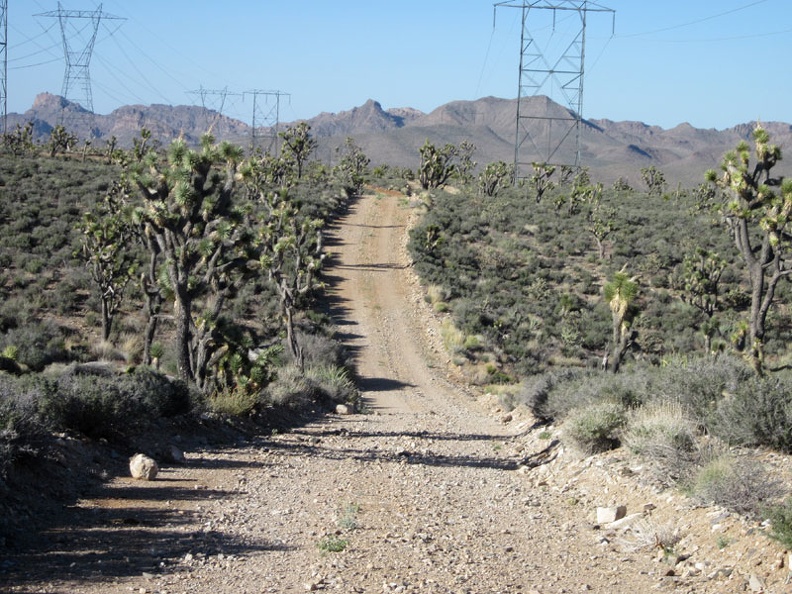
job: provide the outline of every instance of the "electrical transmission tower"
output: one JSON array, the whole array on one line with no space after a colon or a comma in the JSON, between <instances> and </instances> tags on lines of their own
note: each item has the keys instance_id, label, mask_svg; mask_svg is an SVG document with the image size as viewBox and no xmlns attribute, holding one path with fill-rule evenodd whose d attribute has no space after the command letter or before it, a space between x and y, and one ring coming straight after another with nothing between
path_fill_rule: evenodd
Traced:
<instances>
[{"instance_id":1,"label":"electrical transmission tower","mask_svg":"<svg viewBox=\"0 0 792 594\"><path fill-rule=\"evenodd\" d=\"M265 151L270 153L277 157L278 155L278 144L280 101L281 97L290 96L290 94L280 91L252 90L242 94L244 95L248 94L253 96L253 108L251 132L251 152L255 152L257 148L257 125L269 128L270 133L263 137L267 139ZM258 102L258 96L265 96L265 107L262 108ZM269 101L270 97L275 97L271 106Z\"/></svg>"},{"instance_id":2,"label":"electrical transmission tower","mask_svg":"<svg viewBox=\"0 0 792 594\"><path fill-rule=\"evenodd\" d=\"M494 4L495 13L500 8L516 8L521 10L522 23L514 158L515 174L519 178L521 169L534 163L580 167L581 163L580 139L582 114L586 31L587 17L589 12L612 13L615 28L615 11L590 1L567 0L508 0ZM562 108L539 99L542 94L557 102ZM563 34L559 31L562 24L565 30Z\"/></svg>"},{"instance_id":3,"label":"electrical transmission tower","mask_svg":"<svg viewBox=\"0 0 792 594\"><path fill-rule=\"evenodd\" d=\"M7 0L0 0L0 60L2 63L0 67L2 70L0 73L0 106L2 122L0 122L0 134L5 135L7 132L7 62L8 58L7 53Z\"/></svg>"},{"instance_id":4,"label":"electrical transmission tower","mask_svg":"<svg viewBox=\"0 0 792 594\"><path fill-rule=\"evenodd\" d=\"M62 94L65 99L80 105L92 115L94 110L89 67L100 23L104 20L127 20L122 17L103 12L101 3L94 11L72 10L65 10L58 1L58 10L37 14L38 17L57 18L60 26L66 65Z\"/></svg>"},{"instance_id":5,"label":"electrical transmission tower","mask_svg":"<svg viewBox=\"0 0 792 594\"><path fill-rule=\"evenodd\" d=\"M239 96L239 93L230 93L227 88L216 90L205 89L201 86L198 90L186 92L189 94L200 96L201 104L205 111L207 132L211 131L223 113L227 96Z\"/></svg>"}]
</instances>

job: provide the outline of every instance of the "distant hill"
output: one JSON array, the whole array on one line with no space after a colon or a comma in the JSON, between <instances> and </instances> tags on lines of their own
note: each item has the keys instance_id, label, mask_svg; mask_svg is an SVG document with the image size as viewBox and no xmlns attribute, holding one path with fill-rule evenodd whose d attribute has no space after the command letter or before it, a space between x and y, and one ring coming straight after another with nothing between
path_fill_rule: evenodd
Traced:
<instances>
[{"instance_id":1,"label":"distant hill","mask_svg":"<svg viewBox=\"0 0 792 594\"><path fill-rule=\"evenodd\" d=\"M500 160L513 162L517 100L488 97L473 101L454 101L439 107L428 114L412 108L383 109L377 101L369 100L361 106L337 113L322 113L307 120L318 143L317 158L331 162L336 158L335 149L343 145L346 137L353 137L374 163L414 168L419 164L418 148L428 139L437 146L469 140L477 147L474 159L481 165ZM654 166L662 170L670 184L694 185L701 181L704 171L717 166L723 154L743 139L749 139L754 123L747 122L725 130L698 129L684 123L669 130L639 122L585 119L581 131L581 160L590 169L594 178L609 183L622 176L638 186L640 168ZM252 138L252 128L245 123L197 106L139 105L124 106L107 115L94 115L56 95L45 93L37 97L31 109L22 114L8 114L8 128L32 121L38 139L44 141L57 123L63 122L81 138L92 136L102 143L115 136L121 146L130 146L142 127L150 129L154 138L166 144L178 136L196 144L202 133L210 127L216 137L249 146ZM539 118L544 115L562 116L566 109L545 97L536 97L523 104L524 114ZM792 125L778 122L763 122L776 143L784 147L792 147ZM257 145L267 148L276 136L275 129L256 128ZM790 163L782 163L781 170L792 170ZM294 123L280 123L279 129L283 129Z\"/></svg>"}]
</instances>

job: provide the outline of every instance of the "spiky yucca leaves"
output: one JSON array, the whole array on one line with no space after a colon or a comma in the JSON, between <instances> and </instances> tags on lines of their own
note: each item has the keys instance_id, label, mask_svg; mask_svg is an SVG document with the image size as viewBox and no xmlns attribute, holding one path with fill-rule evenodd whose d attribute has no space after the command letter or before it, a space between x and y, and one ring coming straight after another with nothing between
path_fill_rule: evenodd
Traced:
<instances>
[{"instance_id":1,"label":"spiky yucca leaves","mask_svg":"<svg viewBox=\"0 0 792 594\"><path fill-rule=\"evenodd\" d=\"M751 167L751 146L743 141L725 155L722 162L720 176L714 171L707 172L707 180L722 191L723 200L718 207L741 255L747 270L750 286L751 307L749 313L747 355L756 372L762 374L766 320L773 303L778 282L792 274L789 258L790 246L789 221L792 214L792 180L772 176L772 170L782 157L781 148L770 143L770 135L758 124L753 133L755 162Z\"/></svg>"},{"instance_id":2,"label":"spiky yucca leaves","mask_svg":"<svg viewBox=\"0 0 792 594\"><path fill-rule=\"evenodd\" d=\"M172 296L176 321L176 359L179 376L206 391L211 387L212 367L226 350L218 330L226 302L250 272L248 264L254 250L253 237L243 194L237 192L237 168L242 159L242 149L226 142L216 144L213 137L208 134L203 137L199 150L190 149L181 138L172 143L164 160L152 150L131 167L130 178L140 198L137 214L155 267L165 274L159 275L167 284L165 292Z\"/></svg>"},{"instance_id":3,"label":"spiky yucca leaves","mask_svg":"<svg viewBox=\"0 0 792 594\"><path fill-rule=\"evenodd\" d=\"M612 346L612 359L610 363L612 371L617 372L623 357L630 343L632 333L630 327L633 316L630 308L638 294L639 288L636 277L630 277L623 269L614 275L613 279L604 286L604 297L609 306L612 313L613 323Z\"/></svg>"}]
</instances>

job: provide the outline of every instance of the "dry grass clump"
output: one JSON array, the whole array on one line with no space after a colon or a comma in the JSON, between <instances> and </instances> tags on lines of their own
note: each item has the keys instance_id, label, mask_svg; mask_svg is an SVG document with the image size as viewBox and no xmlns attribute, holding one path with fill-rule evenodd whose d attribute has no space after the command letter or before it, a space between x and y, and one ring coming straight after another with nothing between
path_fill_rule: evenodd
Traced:
<instances>
[{"instance_id":1,"label":"dry grass clump","mask_svg":"<svg viewBox=\"0 0 792 594\"><path fill-rule=\"evenodd\" d=\"M656 524L647 518L640 518L631 524L617 540L617 544L626 551L633 552L644 550L658 549L668 552L672 551L681 538L679 531L672 523Z\"/></svg>"},{"instance_id":2,"label":"dry grass clump","mask_svg":"<svg viewBox=\"0 0 792 594\"><path fill-rule=\"evenodd\" d=\"M682 404L677 400L656 400L631 410L627 418L627 423L621 434L622 445L653 463L658 477L662 477L666 480L676 481L688 474L690 468L699 458L696 423Z\"/></svg>"}]
</instances>

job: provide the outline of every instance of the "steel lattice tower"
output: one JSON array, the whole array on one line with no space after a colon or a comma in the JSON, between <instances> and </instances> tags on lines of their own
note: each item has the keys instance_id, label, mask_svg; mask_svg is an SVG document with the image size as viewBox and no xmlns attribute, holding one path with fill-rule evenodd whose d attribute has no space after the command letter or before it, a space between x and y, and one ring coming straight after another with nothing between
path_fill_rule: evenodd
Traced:
<instances>
[{"instance_id":1,"label":"steel lattice tower","mask_svg":"<svg viewBox=\"0 0 792 594\"><path fill-rule=\"evenodd\" d=\"M585 59L586 24L588 12L612 13L615 27L615 11L589 1L565 0L509 0L494 4L495 12L499 8L517 8L522 10L519 73L514 160L515 176L520 177L521 167L537 163L581 167L580 139L583 104L583 90ZM575 18L575 31L571 39L555 39L558 13ZM536 100L543 94L564 106L560 111L554 106L536 106ZM552 45L560 41L559 49L553 50ZM535 33L529 31L529 15L531 27Z\"/></svg>"},{"instance_id":2,"label":"steel lattice tower","mask_svg":"<svg viewBox=\"0 0 792 594\"><path fill-rule=\"evenodd\" d=\"M201 101L201 105L205 111L207 132L212 130L219 119L223 114L223 110L225 106L225 102L228 96L239 96L239 93L230 93L227 88L216 90L205 89L201 86L198 90L186 92L190 95L196 95L200 97ZM209 97L214 98L212 105L207 105Z\"/></svg>"},{"instance_id":3,"label":"steel lattice tower","mask_svg":"<svg viewBox=\"0 0 792 594\"><path fill-rule=\"evenodd\" d=\"M7 63L8 59L7 52L7 0L0 0L0 62L2 62L0 76L0 116L2 120L0 123L0 134L6 135L7 131Z\"/></svg>"},{"instance_id":4,"label":"steel lattice tower","mask_svg":"<svg viewBox=\"0 0 792 594\"><path fill-rule=\"evenodd\" d=\"M270 140L265 150L277 157L279 148L277 143L279 130L280 98L284 96L290 96L290 94L280 91L252 90L242 94L249 94L253 96L253 108L251 132L251 151L255 153L257 146L257 142L256 129L259 116L263 119L263 125L268 127L272 130L271 134L265 137ZM273 104L267 110L262 110L258 104L257 99L259 95L264 95L267 99L266 105L269 105L269 97L275 97Z\"/></svg>"},{"instance_id":5,"label":"steel lattice tower","mask_svg":"<svg viewBox=\"0 0 792 594\"><path fill-rule=\"evenodd\" d=\"M65 10L58 1L58 10L38 14L34 16L57 18L60 25L66 66L62 91L62 96L70 101L77 103L93 114L93 102L89 67L96 38L101 21L109 19L118 20L126 20L120 17L103 12L101 3L95 11ZM86 20L86 27L69 29L71 20Z\"/></svg>"}]
</instances>

